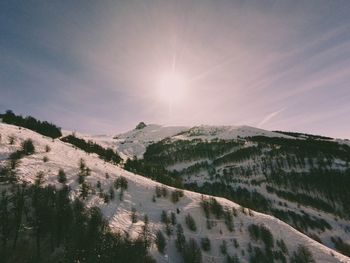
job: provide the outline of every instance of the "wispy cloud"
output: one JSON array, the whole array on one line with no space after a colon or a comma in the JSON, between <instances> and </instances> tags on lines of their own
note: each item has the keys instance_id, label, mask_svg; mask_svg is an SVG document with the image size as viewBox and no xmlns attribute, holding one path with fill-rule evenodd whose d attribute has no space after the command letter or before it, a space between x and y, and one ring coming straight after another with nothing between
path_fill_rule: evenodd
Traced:
<instances>
[{"instance_id":1,"label":"wispy cloud","mask_svg":"<svg viewBox=\"0 0 350 263\"><path fill-rule=\"evenodd\" d=\"M257 127L261 127L265 124L272 120L275 117L285 110L287 108L283 108L281 109L273 112L264 117L257 125Z\"/></svg>"}]
</instances>

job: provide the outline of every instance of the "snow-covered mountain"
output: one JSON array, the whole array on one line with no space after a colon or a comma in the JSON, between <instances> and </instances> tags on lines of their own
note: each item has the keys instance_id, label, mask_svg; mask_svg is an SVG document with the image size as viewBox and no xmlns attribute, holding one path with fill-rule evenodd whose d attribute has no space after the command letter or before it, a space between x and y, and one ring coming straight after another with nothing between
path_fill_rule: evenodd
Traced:
<instances>
[{"instance_id":1,"label":"snow-covered mountain","mask_svg":"<svg viewBox=\"0 0 350 263\"><path fill-rule=\"evenodd\" d=\"M321 136L284 132L272 132L246 126L197 126L183 131L172 136L160 136L152 139L150 144L147 139L150 135L148 129L138 130L136 134L132 131L119 136L123 138L134 138L129 140L128 152L131 159L134 154L143 160L127 163L127 169L145 174L152 170L161 174L169 173L169 178L181 178L185 188L209 194L224 196L258 210L276 216L316 240L330 247L348 251L345 247L349 247L350 240L349 236L350 226L348 201L349 197L345 186L349 183L349 176L350 148L347 140L334 139ZM142 151L132 151L133 142L143 145ZM120 139L119 144L125 143ZM153 127L152 134L156 132ZM158 125L158 134L160 129Z\"/></svg>"},{"instance_id":2,"label":"snow-covered mountain","mask_svg":"<svg viewBox=\"0 0 350 263\"><path fill-rule=\"evenodd\" d=\"M261 240L253 238L249 230L250 225L263 226L269 230L273 237L273 251L283 254L287 260L300 245L308 248L316 262L350 262L349 258L311 239L275 217L250 210L224 198L215 198L220 206L232 217L232 228L228 230L227 219L210 214L209 219L203 209L203 200L210 200L208 196L185 190L179 200L171 200L176 189L159 183L140 175L124 170L122 166L109 163L102 160L95 154L89 154L57 139L53 140L27 129L11 125L0 123L1 140L0 145L0 160L2 165L12 152L20 148L23 141L29 138L33 140L35 148L35 153L21 159L16 172L20 181L24 181L33 184L39 171L44 173L44 185L54 185L59 188L57 177L59 169L63 169L67 175L67 183L71 190L71 199L78 198L82 187L77 180L81 159L90 169L92 174L85 179L91 188L85 202L88 207L98 206L114 231L121 231L127 233L132 237L137 237L142 230L144 216L147 215L152 236L154 237L159 229L165 233L170 228L171 235L166 236L167 247L164 254L159 253L154 243L150 248L151 253L158 262L182 262L182 258L175 246L176 232L176 227L170 224L165 224L161 216L163 210L170 217L171 213L175 215L177 224L182 224L186 239L194 238L200 244L202 238L209 238L212 248L208 251L202 251L203 262L226 262L227 254L232 256L236 255L240 262L250 262L255 247L264 248L264 244ZM105 147L114 145L117 150L126 157L138 156L142 158L147 146L168 137L178 140L191 139L228 139L259 135L288 138L289 136L261 130L249 127L210 127L204 126L192 128L180 127L165 127L150 125L142 129L134 130L116 137L80 135L86 139L90 139ZM121 176L127 179L128 187L125 191L122 200L117 197L107 203L98 192L107 193L112 188L115 180ZM186 217L190 214L194 220L197 230L190 230L186 223ZM284 242L289 252L283 252L277 244L280 240ZM161 196L157 197L156 188L162 192ZM8 138L14 138L13 144L9 144ZM132 215L136 216L136 220L132 221ZM227 253L223 248L223 241L226 247ZM276 259L276 263L284 260ZM210 221L210 229L207 228Z\"/></svg>"},{"instance_id":3,"label":"snow-covered mountain","mask_svg":"<svg viewBox=\"0 0 350 263\"><path fill-rule=\"evenodd\" d=\"M200 139L206 140L221 139L236 139L240 137L259 136L257 135L272 137L282 137L291 138L290 136L264 130L248 126L211 126L205 125L192 127L176 126L163 126L154 124L150 124L142 129L134 129L125 133L119 134L115 136L117 148L124 156L131 158L135 156L139 158L142 158L147 146L153 143L158 142L166 138L171 138L180 140L183 139L187 140ZM99 137L94 137L91 139L98 141ZM108 140L110 138L104 138Z\"/></svg>"}]
</instances>

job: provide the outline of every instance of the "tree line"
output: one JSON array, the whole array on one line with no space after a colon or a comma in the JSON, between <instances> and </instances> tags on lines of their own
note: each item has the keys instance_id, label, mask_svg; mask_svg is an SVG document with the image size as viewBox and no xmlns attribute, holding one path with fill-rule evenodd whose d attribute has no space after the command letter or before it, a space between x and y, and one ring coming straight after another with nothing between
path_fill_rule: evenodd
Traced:
<instances>
[{"instance_id":1,"label":"tree line","mask_svg":"<svg viewBox=\"0 0 350 263\"><path fill-rule=\"evenodd\" d=\"M55 125L46 121L42 121L38 120L31 116L23 117L19 115L14 114L11 110L7 110L4 114L0 115L0 117L4 123L10 124L26 128L34 131L45 136L47 136L53 138L57 138L62 136L61 129Z\"/></svg>"},{"instance_id":2,"label":"tree line","mask_svg":"<svg viewBox=\"0 0 350 263\"><path fill-rule=\"evenodd\" d=\"M84 151L88 153L93 153L97 154L100 158L108 162L112 162L112 163L116 164L120 163L122 159L121 158L118 153L111 148L104 148L98 144L97 144L92 141L85 141L84 139L76 137L74 134L61 138L61 141L69 143Z\"/></svg>"}]
</instances>

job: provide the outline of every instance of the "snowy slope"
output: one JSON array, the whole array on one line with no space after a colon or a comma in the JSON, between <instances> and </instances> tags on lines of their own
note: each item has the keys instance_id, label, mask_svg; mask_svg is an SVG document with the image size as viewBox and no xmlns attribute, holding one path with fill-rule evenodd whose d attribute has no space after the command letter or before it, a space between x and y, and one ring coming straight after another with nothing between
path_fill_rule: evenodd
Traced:
<instances>
[{"instance_id":1,"label":"snowy slope","mask_svg":"<svg viewBox=\"0 0 350 263\"><path fill-rule=\"evenodd\" d=\"M168 137L171 137L181 132L185 131L189 129L189 127L177 126L171 126L169 127L152 124L146 126L146 127L142 129L135 129L125 133L116 136L116 141L117 149L122 155L122 157L135 157L142 158L143 154L145 151L148 145L161 140Z\"/></svg>"},{"instance_id":2,"label":"snowy slope","mask_svg":"<svg viewBox=\"0 0 350 263\"><path fill-rule=\"evenodd\" d=\"M261 194L267 201L271 201L271 207L284 211L291 211L303 216L305 212L313 218L317 220L324 220L331 226L330 229L314 228L311 224L305 228L301 228L305 233L333 249L335 245L332 239L339 237L346 243L350 242L349 230L350 228L350 221L340 216L299 202L289 200L273 193L269 193L266 188L269 184L264 182L266 171L272 171L266 169L265 165L269 152L273 149L270 147L265 147L262 153L247 160L229 162L216 165L212 164L214 160L222 156L218 155L214 155L212 159L204 157L186 155L186 159L180 158L185 153L180 149L176 150L176 140L192 140L199 139L203 141L208 141L216 139L227 140L237 139L243 144L230 149L222 155L227 155L240 149L247 148L258 145L251 141L246 137L258 136L288 138L293 139L299 138L303 140L310 137L303 135L299 137L288 136L282 133L272 132L247 126L199 126L190 128L171 137L171 140L167 141L163 144L172 145L173 149L167 148L161 155L168 155L168 159L174 157L167 165L162 158L158 163L164 166L168 171L172 171L176 170L183 180L183 183L188 184L193 183L200 187L207 183L214 183L224 179L226 183L232 190L240 187ZM293 153L280 155L271 161L275 171L282 168L281 163L285 165L283 171L287 172L301 172L308 173L311 168L307 162L304 167L297 163L293 164L288 162L288 158L293 157ZM344 171L349 168L346 160L338 159L334 159L329 167L337 171ZM139 136L146 139L148 135L148 130L139 130L135 137ZM346 140L334 139L333 141L342 144L346 144L350 142ZM298 226L291 218L287 223ZM310 197L319 198L316 194L308 193ZM143 153L142 151L137 153L140 159ZM251 183L253 179L260 184L259 185ZM295 192L294 190L280 189L286 191ZM244 174L247 170L251 176ZM312 140L322 140L321 137ZM158 125L158 130L162 127ZM192 145L190 141L187 145ZM164 138L158 138L159 141ZM203 163L209 166L201 165Z\"/></svg>"},{"instance_id":3,"label":"snowy slope","mask_svg":"<svg viewBox=\"0 0 350 263\"><path fill-rule=\"evenodd\" d=\"M59 169L63 168L67 175L68 183L72 190L72 198L79 194L79 186L77 182L77 175L79 171L79 162L81 158L85 160L86 164L92 171L91 176L87 177L87 182L95 186L98 180L102 183L102 190L107 191L113 183L114 179L121 175L127 179L129 186L125 193L124 200L120 201L117 197L107 205L98 195L90 194L87 200L89 206L96 205L100 207L113 229L128 232L132 236L136 236L141 230L143 215L147 214L150 220L150 226L153 234L159 229L165 229L160 219L161 211L163 210L176 212L177 207L181 211L177 216L177 222L182 224L187 238L192 237L198 240L203 237L211 238L212 249L209 253L203 252L204 262L224 262L225 257L220 253L219 247L223 239L228 242L228 253L232 255L237 254L242 262L248 262L249 256L247 252L247 246L250 241L247 227L250 223L263 224L269 228L273 234L275 239L284 239L291 254L300 243L306 245L312 252L316 262L350 262L350 259L316 242L279 220L270 216L254 212L250 215L242 212L238 205L225 199L217 198L220 203L226 207L239 209L238 215L234 219L235 232L229 232L222 220L217 220L217 225L210 230L206 229L206 219L200 205L201 195L193 192L185 191L185 195L175 204L171 202L169 198L157 198L156 202L152 202L155 187L160 184L144 177L128 172L117 166L104 162L95 155L86 153L58 140L53 140L26 129L20 129L15 126L0 123L0 133L2 139L0 143L0 158L6 158L12 152L20 147L20 143L30 137L34 142L36 153L21 160L18 171L19 178L24 181L33 182L37 173L42 170L45 175L45 184L53 184L59 186L56 178ZM128 135L121 136L117 139L136 140L140 142L140 149L147 140L158 140L160 136L171 136L180 132L183 128L162 129L158 127L152 126L140 136L140 131L135 131ZM153 244L151 252L158 262L181 262L173 241L175 236L171 236L168 240L167 255L160 255ZM184 218L187 213L191 213L195 220L198 228L197 232L192 232L186 227ZM133 207L137 210L139 221L133 224L130 219L131 211ZM15 136L15 145L8 145L8 136ZM234 237L240 245L239 249L235 249L231 242ZM52 150L46 154L45 149L47 144ZM130 148L117 146L127 153ZM48 157L48 162L43 162L44 155ZM241 254L241 249L245 250L245 256ZM167 187L170 192L174 188ZM109 179L104 175L109 173ZM153 127L154 133L150 132Z\"/></svg>"},{"instance_id":4,"label":"snowy slope","mask_svg":"<svg viewBox=\"0 0 350 263\"><path fill-rule=\"evenodd\" d=\"M168 137L175 139L189 140L196 139L210 140L215 139L235 139L241 137L259 136L274 137L295 138L290 136L261 129L248 126L211 126L205 125L193 127L173 126L168 127L151 124L142 129L135 129L125 133L117 135L115 143L116 143L118 152L122 153L124 157L135 157L142 158L147 146L153 143L164 139ZM100 141L98 137L90 138L96 142Z\"/></svg>"}]
</instances>

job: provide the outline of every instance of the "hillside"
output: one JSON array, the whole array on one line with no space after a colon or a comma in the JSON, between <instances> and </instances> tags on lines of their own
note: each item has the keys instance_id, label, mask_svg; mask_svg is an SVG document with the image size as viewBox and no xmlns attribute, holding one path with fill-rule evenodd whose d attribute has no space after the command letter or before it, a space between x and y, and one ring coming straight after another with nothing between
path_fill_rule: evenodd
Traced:
<instances>
[{"instance_id":1,"label":"hillside","mask_svg":"<svg viewBox=\"0 0 350 263\"><path fill-rule=\"evenodd\" d=\"M336 248L349 255L350 242L349 235L350 230L349 195L347 188L350 182L350 171L349 167L350 155L350 148L347 140L337 140L320 136L292 133L272 132L245 126L198 126L166 138L160 138L152 144L147 144L145 152L137 152L137 155L144 155L140 160L129 160L126 164L126 169L146 175L151 171L162 176L152 176L152 178L166 182L171 182L170 178L175 178L174 185L182 185L187 189L202 193L225 197L257 211L270 214L277 217L316 240L332 248ZM147 137L148 132L145 128L140 140L137 136L133 140L139 143ZM130 132L124 135L130 142Z\"/></svg>"},{"instance_id":2,"label":"hillside","mask_svg":"<svg viewBox=\"0 0 350 263\"><path fill-rule=\"evenodd\" d=\"M16 168L16 176L20 182L35 183L39 171L43 176L43 185L55 185L58 189L62 186L57 180L58 169L63 169L67 177L66 183L69 187L71 199L80 198L89 207L96 206L100 208L113 231L121 231L135 238L142 232L145 214L149 219L148 225L153 241L158 230L162 231L167 244L164 254L158 252L154 240L149 248L152 256L159 262L182 262L183 256L177 250L175 244L177 237L176 224L181 224L187 243L191 238L201 245L201 239L207 237L210 241L210 251L202 251L203 262L227 262L227 255L231 256L230 260L235 260L234 255L240 261L229 262L262 262L260 257L274 257L276 262L286 262L285 259L292 258L299 245L306 247L310 250L316 262L350 262L348 258L318 243L294 229L285 223L271 216L252 211L224 198L216 198L218 204L208 197L191 191L175 192L174 188L166 186L139 175L126 171L121 167L102 160L96 154L89 154L57 139L53 140L29 130L6 124L0 124L1 143L0 154L1 166L6 165L6 160L14 150L20 149L22 142L29 138L34 141L35 153L22 157ZM86 198L81 197L82 186L78 181L78 176L81 171L81 159L90 172L85 181L89 188ZM117 178L127 178L127 190L115 189L115 197L106 200L105 195L112 188ZM258 233L261 226L269 238L263 239L253 231L257 229ZM195 230L192 223L186 224L186 217L189 213L195 222ZM183 130L183 128L169 129L168 136ZM8 183L3 181L1 188L8 188ZM162 210L166 211L166 219L162 218ZM202 205L209 203L209 207L206 211ZM281 246L281 240L285 243L287 250ZM152 140L156 141L160 139L157 134ZM13 144L9 144L9 138L13 139Z\"/></svg>"}]
</instances>

